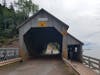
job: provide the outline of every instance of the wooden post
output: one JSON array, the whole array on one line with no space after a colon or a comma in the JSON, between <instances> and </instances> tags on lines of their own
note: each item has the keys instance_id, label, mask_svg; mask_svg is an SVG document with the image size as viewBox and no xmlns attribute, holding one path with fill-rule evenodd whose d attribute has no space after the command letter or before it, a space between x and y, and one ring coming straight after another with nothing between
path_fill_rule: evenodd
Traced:
<instances>
[{"instance_id":1,"label":"wooden post","mask_svg":"<svg viewBox=\"0 0 100 75\"><path fill-rule=\"evenodd\" d=\"M99 61L99 74L100 72L100 59Z\"/></svg>"},{"instance_id":2,"label":"wooden post","mask_svg":"<svg viewBox=\"0 0 100 75\"><path fill-rule=\"evenodd\" d=\"M62 33L63 37L62 46L62 57L67 59L68 58L67 45L67 41L66 43L67 37L66 39L67 32L66 31Z\"/></svg>"},{"instance_id":3,"label":"wooden post","mask_svg":"<svg viewBox=\"0 0 100 75\"><path fill-rule=\"evenodd\" d=\"M84 56L83 54L83 57L86 57L82 59L89 62L87 64L89 67L90 68L97 70L100 74L100 59L95 58L88 56ZM95 65L96 65L96 66L95 67Z\"/></svg>"},{"instance_id":4,"label":"wooden post","mask_svg":"<svg viewBox=\"0 0 100 75\"><path fill-rule=\"evenodd\" d=\"M88 63L90 69L91 67L90 56L89 58L88 56Z\"/></svg>"}]
</instances>

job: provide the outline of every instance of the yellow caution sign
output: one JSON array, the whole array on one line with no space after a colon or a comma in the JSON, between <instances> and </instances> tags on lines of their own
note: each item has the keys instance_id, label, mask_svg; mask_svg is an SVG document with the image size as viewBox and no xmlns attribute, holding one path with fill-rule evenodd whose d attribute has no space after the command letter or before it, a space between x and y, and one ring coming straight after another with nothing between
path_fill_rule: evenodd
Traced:
<instances>
[{"instance_id":1,"label":"yellow caution sign","mask_svg":"<svg viewBox=\"0 0 100 75\"><path fill-rule=\"evenodd\" d=\"M48 24L44 21L41 21L38 23L39 27L46 27L47 25Z\"/></svg>"}]
</instances>

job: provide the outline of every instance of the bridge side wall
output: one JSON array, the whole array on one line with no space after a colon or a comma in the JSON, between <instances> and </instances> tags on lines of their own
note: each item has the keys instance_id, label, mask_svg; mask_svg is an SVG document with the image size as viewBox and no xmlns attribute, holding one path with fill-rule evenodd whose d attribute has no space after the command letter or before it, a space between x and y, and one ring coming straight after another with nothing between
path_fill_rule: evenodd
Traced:
<instances>
[{"instance_id":1,"label":"bridge side wall","mask_svg":"<svg viewBox=\"0 0 100 75\"><path fill-rule=\"evenodd\" d=\"M19 28L19 35L20 49L20 56L24 58L22 59L27 59L28 55L28 51L27 53L28 49L27 51L25 44L23 37L23 36L31 27L35 27L33 28L38 27L55 27L58 31L59 32L63 35L62 49L63 54L62 52L63 57L66 57L67 59L67 51L66 44L67 46L65 35L67 35L67 27L57 20L51 16L46 13L42 12L40 13L28 22L26 24ZM46 25L44 26L39 26L39 22L38 19L41 18L45 18L49 19L46 21Z\"/></svg>"},{"instance_id":2,"label":"bridge side wall","mask_svg":"<svg viewBox=\"0 0 100 75\"><path fill-rule=\"evenodd\" d=\"M68 34L67 37L66 35L68 45L76 45L81 43Z\"/></svg>"},{"instance_id":3,"label":"bridge side wall","mask_svg":"<svg viewBox=\"0 0 100 75\"><path fill-rule=\"evenodd\" d=\"M77 53L77 59L79 60L76 60L82 62L82 43L80 42L72 36L69 34L66 36L67 42L66 40L67 44L66 46L69 47L67 46L72 46L76 45L78 49L76 50L78 50Z\"/></svg>"}]
</instances>

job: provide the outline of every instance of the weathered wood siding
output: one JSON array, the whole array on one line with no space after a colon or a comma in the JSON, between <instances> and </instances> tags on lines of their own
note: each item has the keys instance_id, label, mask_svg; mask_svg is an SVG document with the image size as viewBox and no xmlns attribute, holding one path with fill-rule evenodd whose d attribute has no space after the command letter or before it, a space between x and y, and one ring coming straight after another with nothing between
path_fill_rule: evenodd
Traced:
<instances>
[{"instance_id":1,"label":"weathered wood siding","mask_svg":"<svg viewBox=\"0 0 100 75\"><path fill-rule=\"evenodd\" d=\"M67 31L68 27L63 23L61 22L57 19L52 16L46 12L44 11L42 11L37 14L39 15L37 15L26 23L22 26L19 28L19 37L20 47L20 51L21 55L27 56L27 50L23 39L23 35L29 30L31 29L29 28L36 27L40 27L38 24L39 21L37 20L40 18L48 18L48 21L46 21L46 27L55 27L57 30L59 32L64 36L65 36L64 38L63 36L63 42L61 43L63 44L62 49L65 50L67 49L66 44L67 46L66 39L68 38L66 38L65 34L66 36L67 35ZM64 33L64 34L63 35L63 33ZM24 50L24 51L23 52L23 50ZM65 54L65 56L66 56L66 55Z\"/></svg>"},{"instance_id":2,"label":"weathered wood siding","mask_svg":"<svg viewBox=\"0 0 100 75\"><path fill-rule=\"evenodd\" d=\"M81 45L81 43L70 35L69 33L66 37L67 39L67 45Z\"/></svg>"},{"instance_id":3,"label":"weathered wood siding","mask_svg":"<svg viewBox=\"0 0 100 75\"><path fill-rule=\"evenodd\" d=\"M37 20L40 18L48 18L48 21L46 21L47 25L46 23L46 27L55 27L58 31L62 33L63 31L67 31L67 29L68 27L64 25L64 24L60 22L56 19L49 15L49 14L42 11L43 12L41 12L36 16L24 25L20 27L22 28L19 28L20 34L23 35L32 27L40 27L38 24L39 21Z\"/></svg>"},{"instance_id":4,"label":"weathered wood siding","mask_svg":"<svg viewBox=\"0 0 100 75\"><path fill-rule=\"evenodd\" d=\"M77 55L77 60L81 62L82 62L82 47L83 43L70 34L68 33L67 37L66 35L67 41L66 39L67 45L66 44L67 48L69 47L67 46L77 46L78 49L76 50L78 50ZM68 49L67 49L67 50L68 50Z\"/></svg>"}]
</instances>

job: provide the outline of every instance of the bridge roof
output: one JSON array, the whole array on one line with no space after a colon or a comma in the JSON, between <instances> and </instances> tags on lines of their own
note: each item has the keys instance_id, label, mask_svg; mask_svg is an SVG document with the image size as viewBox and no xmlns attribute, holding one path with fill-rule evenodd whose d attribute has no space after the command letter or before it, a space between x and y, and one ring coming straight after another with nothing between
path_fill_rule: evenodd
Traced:
<instances>
[{"instance_id":1,"label":"bridge roof","mask_svg":"<svg viewBox=\"0 0 100 75\"><path fill-rule=\"evenodd\" d=\"M77 42L82 45L84 45L84 43L79 40L75 37L69 33L68 32L67 38L68 36ZM68 40L69 40L69 39L68 38Z\"/></svg>"},{"instance_id":2,"label":"bridge roof","mask_svg":"<svg viewBox=\"0 0 100 75\"><path fill-rule=\"evenodd\" d=\"M62 25L64 25L68 30L69 26L63 22L53 15L45 10L46 9L41 8L43 9L41 9L36 13L32 16L26 20L21 24L17 26L17 30L18 29L24 25L36 16L41 12L43 11L44 12L51 16L55 19L62 23Z\"/></svg>"}]
</instances>

